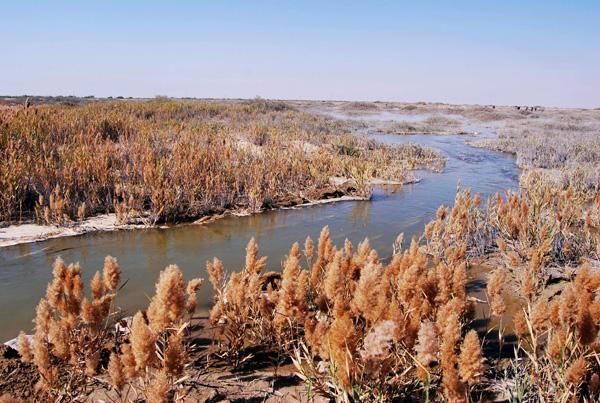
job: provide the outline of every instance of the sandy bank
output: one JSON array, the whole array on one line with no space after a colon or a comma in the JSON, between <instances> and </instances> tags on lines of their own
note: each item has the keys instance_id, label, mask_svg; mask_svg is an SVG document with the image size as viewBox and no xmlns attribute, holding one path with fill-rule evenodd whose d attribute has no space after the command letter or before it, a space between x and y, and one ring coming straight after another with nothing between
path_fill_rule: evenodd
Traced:
<instances>
[{"instance_id":1,"label":"sandy bank","mask_svg":"<svg viewBox=\"0 0 600 403\"><path fill-rule=\"evenodd\" d=\"M135 229L148 228L148 226L143 224L119 224L115 214L107 214L92 217L81 222L77 222L70 225L61 226L53 225L42 225L30 223L22 224L15 224L0 229L0 247L3 247L25 243L40 241L54 238L63 237L74 236L97 231L110 231L128 229Z\"/></svg>"},{"instance_id":2,"label":"sandy bank","mask_svg":"<svg viewBox=\"0 0 600 403\"><path fill-rule=\"evenodd\" d=\"M89 218L81 222L74 222L68 225L61 226L57 225L42 225L33 223L15 224L0 228L0 248L26 243L42 241L55 238L82 235L90 232L161 228L167 228L140 223L132 224L120 224L115 214L106 214ZM275 207L274 209L288 209L346 201L367 201L370 197L355 195L343 195L338 197L331 197L288 205ZM187 224L206 224L227 216L247 216L264 212L272 209L267 209L259 211L254 211L239 209L202 217L194 222ZM369 182L371 186L400 186L405 184L418 183L419 179L412 177L404 181L373 179ZM338 189L351 187L353 183L346 178L330 178L331 185Z\"/></svg>"},{"instance_id":3,"label":"sandy bank","mask_svg":"<svg viewBox=\"0 0 600 403\"><path fill-rule=\"evenodd\" d=\"M143 224L119 224L114 213L90 218L82 222L75 222L67 226L49 225L43 225L31 223L19 224L11 225L0 229L0 248L21 244L42 241L55 238L75 236L93 232L141 229L164 228L168 226L155 226ZM221 214L217 214L205 216L191 223L181 225L201 225L210 223L227 216L234 216L243 217L261 213L273 209L266 209L261 211L239 210L227 211ZM284 206L278 207L275 209L288 209L344 201L352 201L369 200L369 197L355 196L350 196L347 195L343 196L296 204L292 206Z\"/></svg>"}]
</instances>

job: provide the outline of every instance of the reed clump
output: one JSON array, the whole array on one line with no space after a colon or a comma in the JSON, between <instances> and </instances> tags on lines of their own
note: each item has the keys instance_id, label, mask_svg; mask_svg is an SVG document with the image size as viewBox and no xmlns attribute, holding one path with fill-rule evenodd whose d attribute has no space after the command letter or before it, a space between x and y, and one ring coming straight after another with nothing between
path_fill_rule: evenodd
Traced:
<instances>
[{"instance_id":1,"label":"reed clump","mask_svg":"<svg viewBox=\"0 0 600 403\"><path fill-rule=\"evenodd\" d=\"M530 398L537 396L546 401L567 401L575 399L580 400L595 401L599 399L598 378L600 372L599 359L597 348L600 325L600 300L598 294L600 287L600 273L591 269L585 264L577 269L577 274L564 286L560 295L550 298L543 291L543 285L530 286L525 283L520 290L524 303L514 319L515 332L518 337L517 353L520 357L513 362L518 384L526 385L521 393Z\"/></svg>"},{"instance_id":2,"label":"reed clump","mask_svg":"<svg viewBox=\"0 0 600 403\"><path fill-rule=\"evenodd\" d=\"M45 298L41 299L36 309L35 332L31 340L21 332L18 343L23 362L33 362L40 376L36 389L42 396L51 399L73 399L80 394L89 390L91 377L95 376L100 369L102 352L112 349L111 326L115 312L113 306L120 280L121 272L116 260L109 256L105 260L102 272L96 272L90 284L91 295L89 299L84 294L84 288L79 264L66 265L60 258L55 261L53 267L53 280L48 286Z\"/></svg>"},{"instance_id":3,"label":"reed clump","mask_svg":"<svg viewBox=\"0 0 600 403\"><path fill-rule=\"evenodd\" d=\"M506 329L514 330L518 338L509 382L515 385L510 393L526 401L540 397L544 401L565 401L582 398L591 401L598 400L598 357L597 352L599 317L597 307L599 279L597 267L599 238L599 200L596 193L567 183L561 187L539 179L540 172L530 171L522 182L521 192L507 192L503 198L499 193L483 204L477 195L473 198L469 191L459 192L452 210L439 208L436 219L426 226L423 237L425 249L434 256L438 256L458 241L465 245L468 255L485 258L491 255L502 259L490 261L502 265L492 272L487 284L487 292L490 315L499 318L498 339L501 354L505 340ZM516 293L521 305L506 321L507 305L503 297L504 292ZM489 356L494 361L495 353Z\"/></svg>"},{"instance_id":4,"label":"reed clump","mask_svg":"<svg viewBox=\"0 0 600 403\"><path fill-rule=\"evenodd\" d=\"M145 312L138 311L134 316L131 323L128 337L111 354L108 366L111 383L118 396L124 401L128 400L132 390L137 394L141 394L153 402L179 401L185 394L182 385L186 378L185 374L190 358L190 348L187 341L189 321L196 308L196 293L203 281L202 279L192 279L186 284L179 268L175 265L171 265L161 272L156 287L156 292Z\"/></svg>"},{"instance_id":5,"label":"reed clump","mask_svg":"<svg viewBox=\"0 0 600 403\"><path fill-rule=\"evenodd\" d=\"M563 188L570 187L578 194L591 194L598 193L600 186L600 173L598 168L599 152L600 114L595 110L571 110L549 109L544 111L528 113L520 119L511 119L499 127L497 138L477 141L477 145L515 154L518 165L525 171L520 184L527 186L534 181L542 182L552 187Z\"/></svg>"},{"instance_id":6,"label":"reed clump","mask_svg":"<svg viewBox=\"0 0 600 403\"><path fill-rule=\"evenodd\" d=\"M509 193L505 200L497 196L489 214L492 224L498 233L498 245L503 252L513 256L513 260L529 260L534 250L539 252L556 264L576 264L581 257L590 257L595 255L597 246L595 228L598 204L587 200L579 195L570 187L563 190L540 185L536 187L532 186L518 193Z\"/></svg>"},{"instance_id":7,"label":"reed clump","mask_svg":"<svg viewBox=\"0 0 600 403\"><path fill-rule=\"evenodd\" d=\"M189 353L186 340L188 320L196 307L196 292L203 280L195 279L186 284L178 266L169 266L163 271L156 286L156 294L152 299L147 310L136 314L127 328L122 327L114 304L121 278L121 271L115 259L109 256L105 260L102 272L96 272L90 283L91 295L89 299L85 296L80 266L76 264L66 265L59 257L53 265L53 281L48 285L46 297L41 299L36 310L35 331L31 340L22 331L17 343L22 362L32 362L40 376L36 387L36 398L44 400L62 400L75 401L88 394L97 386L99 377L107 378L114 392L112 398L116 401L128 401L135 396L143 396L154 402L171 401L179 392L179 385L183 381Z\"/></svg>"},{"instance_id":8,"label":"reed clump","mask_svg":"<svg viewBox=\"0 0 600 403\"><path fill-rule=\"evenodd\" d=\"M527 188L523 188L520 192L507 191L504 197L498 193L483 204L480 195L473 196L469 189L458 192L451 210L443 206L438 209L436 218L426 225L422 238L429 254L440 255L449 247L464 243L468 256L483 256L492 252L499 251L509 266L516 267L527 266L533 259L533 267L538 268L542 266L557 269L563 268L567 265L577 265L581 258L598 259L600 226L600 198L588 193L584 196L571 187L563 188L551 187L541 182L532 181ZM537 274L547 277L549 272L545 270ZM545 265L539 265L541 259Z\"/></svg>"},{"instance_id":9,"label":"reed clump","mask_svg":"<svg viewBox=\"0 0 600 403\"><path fill-rule=\"evenodd\" d=\"M266 257L258 257L258 247L253 238L247 245L245 266L241 272L233 272L225 282L223 264L216 258L211 262L206 263L209 279L215 292L215 303L210 313L210 320L217 330L215 340L219 345L222 356L228 358L237 366L244 357L243 352L248 346L267 345L273 343L275 334L272 308L277 303L274 283L262 273L266 263Z\"/></svg>"},{"instance_id":10,"label":"reed clump","mask_svg":"<svg viewBox=\"0 0 600 403\"><path fill-rule=\"evenodd\" d=\"M509 192L503 197L498 194L490 199L485 206L475 202L468 191L458 194L452 212L440 208L435 220L425 227L425 247L435 256L458 239L464 241L470 254L483 257L490 252L499 252L501 266L492 271L487 284L487 292L491 315L500 318L498 333L500 349L504 346L505 326L514 331L518 339L509 382L515 385L512 394L526 401L539 398L543 401L598 400L598 359L597 348L600 320L598 307L600 275L597 269L598 255L598 220L599 202L597 195L569 186L563 187L549 186L546 181L527 181L521 192ZM502 321L508 307L503 298L506 288L518 297L521 306L513 313L508 324ZM473 240L478 240L485 248L480 249L473 246Z\"/></svg>"},{"instance_id":11,"label":"reed clump","mask_svg":"<svg viewBox=\"0 0 600 403\"><path fill-rule=\"evenodd\" d=\"M268 282L269 277L260 274L254 240L247 247L246 267L240 272L235 272L224 282L218 259L209 263L209 273L214 273L217 297L211 316L214 322L226 336L220 347L233 356L249 346L275 347L292 356L300 377L315 391L329 397L347 401L407 399L428 396L444 396L449 399L466 400L483 372L484 363L477 335L471 332L465 337L465 325L469 319L466 295L466 267L464 246L449 248L443 256L431 258L414 240L409 249L396 255L385 265L366 239L355 248L348 240L340 250L332 244L328 227L324 227L316 246L309 237L302 252L298 243L293 245L284 261L280 280Z\"/></svg>"},{"instance_id":12,"label":"reed clump","mask_svg":"<svg viewBox=\"0 0 600 403\"><path fill-rule=\"evenodd\" d=\"M435 219L426 224L422 237L427 251L434 256L441 256L445 253L446 249L461 246L465 247L468 255L473 256L480 256L490 251L494 246L494 231L488 219L488 213L482 203L480 194L472 195L470 188L457 193L452 210L442 205L438 208Z\"/></svg>"}]
</instances>

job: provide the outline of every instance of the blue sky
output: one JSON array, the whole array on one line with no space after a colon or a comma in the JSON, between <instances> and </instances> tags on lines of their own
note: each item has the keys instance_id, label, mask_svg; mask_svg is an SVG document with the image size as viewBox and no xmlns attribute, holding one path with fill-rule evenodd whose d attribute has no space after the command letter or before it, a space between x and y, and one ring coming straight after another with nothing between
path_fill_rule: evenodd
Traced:
<instances>
[{"instance_id":1,"label":"blue sky","mask_svg":"<svg viewBox=\"0 0 600 403\"><path fill-rule=\"evenodd\" d=\"M459 103L533 104L574 107L600 107L600 1L410 1L213 1L26 1L0 0L0 94L80 95L152 97L156 95L202 97L317 99L428 101Z\"/></svg>"}]
</instances>

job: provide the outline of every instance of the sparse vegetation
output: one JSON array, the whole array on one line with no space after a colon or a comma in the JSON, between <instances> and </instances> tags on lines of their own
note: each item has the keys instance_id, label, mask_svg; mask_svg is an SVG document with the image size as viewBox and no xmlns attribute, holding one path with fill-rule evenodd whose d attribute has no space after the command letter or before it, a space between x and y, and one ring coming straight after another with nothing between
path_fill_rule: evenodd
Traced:
<instances>
[{"instance_id":1,"label":"sparse vegetation","mask_svg":"<svg viewBox=\"0 0 600 403\"><path fill-rule=\"evenodd\" d=\"M462 127L462 122L454 118L443 115L432 115L422 120L416 121L405 121L393 122L383 128L383 132L391 134L467 134Z\"/></svg>"}]
</instances>

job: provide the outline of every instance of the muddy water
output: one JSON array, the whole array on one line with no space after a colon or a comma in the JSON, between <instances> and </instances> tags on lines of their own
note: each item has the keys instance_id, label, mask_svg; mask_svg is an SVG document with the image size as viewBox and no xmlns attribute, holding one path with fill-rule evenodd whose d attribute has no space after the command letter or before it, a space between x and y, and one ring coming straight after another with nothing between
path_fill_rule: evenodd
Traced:
<instances>
[{"instance_id":1,"label":"muddy water","mask_svg":"<svg viewBox=\"0 0 600 403\"><path fill-rule=\"evenodd\" d=\"M371 201L348 201L288 210L273 211L248 217L229 217L204 225L189 225L170 228L91 234L20 245L0 249L0 340L11 339L21 330L30 331L35 306L44 293L51 276L51 263L59 255L67 262L80 262L87 283L95 271L101 268L104 256L111 255L117 257L127 284L119 294L117 304L130 313L146 305L159 271L169 264L179 264L188 279L197 276L207 278L205 262L215 256L221 257L227 269L239 269L244 262L244 248L251 236L257 238L261 254L269 256L269 270L279 270L282 258L294 241L302 242L307 234L316 239L322 227L328 224L334 241L341 246L345 237L356 243L367 236L383 257L391 253L391 246L398 233L404 232L407 239L421 232L425 223L433 217L439 204L451 205L458 187L471 187L474 191L487 195L517 186L518 172L512 157L508 155L471 147L464 143L473 138L469 136L439 136L423 135L403 136L371 134L373 138L388 143L421 143L440 150L447 158L447 165L443 173L420 172L421 183L401 187L377 187ZM201 288L199 306L205 310L210 306L211 292L208 284Z\"/></svg>"}]
</instances>

